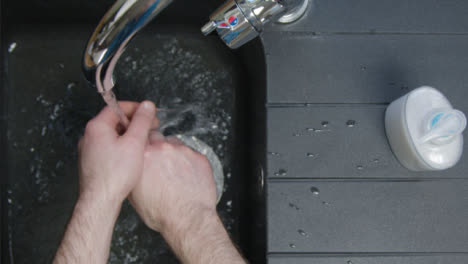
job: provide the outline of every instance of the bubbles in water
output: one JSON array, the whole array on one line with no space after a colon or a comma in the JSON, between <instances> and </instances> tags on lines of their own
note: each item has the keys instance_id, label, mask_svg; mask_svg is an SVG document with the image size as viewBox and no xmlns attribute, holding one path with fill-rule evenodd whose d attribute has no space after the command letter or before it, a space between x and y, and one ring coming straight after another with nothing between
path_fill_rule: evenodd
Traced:
<instances>
[{"instance_id":1,"label":"bubbles in water","mask_svg":"<svg viewBox=\"0 0 468 264\"><path fill-rule=\"evenodd\" d=\"M76 85L76 83L72 82L67 85L67 90L70 92Z\"/></svg>"},{"instance_id":2,"label":"bubbles in water","mask_svg":"<svg viewBox=\"0 0 468 264\"><path fill-rule=\"evenodd\" d=\"M30 149L30 152L34 152L35 150L34 146L33 148L32 146Z\"/></svg>"},{"instance_id":3,"label":"bubbles in water","mask_svg":"<svg viewBox=\"0 0 468 264\"><path fill-rule=\"evenodd\" d=\"M8 52L11 53L16 49L17 45L17 44L18 43L14 42L12 43L11 43L8 49Z\"/></svg>"},{"instance_id":4,"label":"bubbles in water","mask_svg":"<svg viewBox=\"0 0 468 264\"><path fill-rule=\"evenodd\" d=\"M348 259L347 264L355 264L350 260L349 261Z\"/></svg>"},{"instance_id":5,"label":"bubbles in water","mask_svg":"<svg viewBox=\"0 0 468 264\"><path fill-rule=\"evenodd\" d=\"M300 229L298 229L298 233L302 236L307 236L307 234L304 230Z\"/></svg>"},{"instance_id":6,"label":"bubbles in water","mask_svg":"<svg viewBox=\"0 0 468 264\"><path fill-rule=\"evenodd\" d=\"M273 174L276 176L285 176L287 175L287 171L284 169L279 169L278 171Z\"/></svg>"},{"instance_id":7,"label":"bubbles in water","mask_svg":"<svg viewBox=\"0 0 468 264\"><path fill-rule=\"evenodd\" d=\"M269 155L274 156L280 156L281 154L277 152L268 152Z\"/></svg>"},{"instance_id":8,"label":"bubbles in water","mask_svg":"<svg viewBox=\"0 0 468 264\"><path fill-rule=\"evenodd\" d=\"M62 63L59 63L58 66L62 69L66 68L64 67L66 66Z\"/></svg>"},{"instance_id":9,"label":"bubbles in water","mask_svg":"<svg viewBox=\"0 0 468 264\"><path fill-rule=\"evenodd\" d=\"M294 137L297 137L301 135L301 134L296 132L296 133L293 134Z\"/></svg>"},{"instance_id":10,"label":"bubbles in water","mask_svg":"<svg viewBox=\"0 0 468 264\"><path fill-rule=\"evenodd\" d=\"M324 127L328 127L329 123L328 121L322 121L321 125Z\"/></svg>"},{"instance_id":11,"label":"bubbles in water","mask_svg":"<svg viewBox=\"0 0 468 264\"><path fill-rule=\"evenodd\" d=\"M350 127L354 127L356 125L356 121L354 120L348 120L346 123L347 126Z\"/></svg>"},{"instance_id":12,"label":"bubbles in water","mask_svg":"<svg viewBox=\"0 0 468 264\"><path fill-rule=\"evenodd\" d=\"M233 206L232 205L232 200L230 200L226 202L226 205L229 207Z\"/></svg>"},{"instance_id":13,"label":"bubbles in water","mask_svg":"<svg viewBox=\"0 0 468 264\"><path fill-rule=\"evenodd\" d=\"M41 132L41 136L45 136L45 135L47 131L47 127L45 126L43 126Z\"/></svg>"},{"instance_id":14,"label":"bubbles in water","mask_svg":"<svg viewBox=\"0 0 468 264\"><path fill-rule=\"evenodd\" d=\"M315 132L317 130L314 128L306 128L307 131L311 132Z\"/></svg>"},{"instance_id":15,"label":"bubbles in water","mask_svg":"<svg viewBox=\"0 0 468 264\"><path fill-rule=\"evenodd\" d=\"M359 170L363 170L365 168L361 165L359 165L355 167L357 168L355 169Z\"/></svg>"},{"instance_id":16,"label":"bubbles in water","mask_svg":"<svg viewBox=\"0 0 468 264\"><path fill-rule=\"evenodd\" d=\"M326 206L329 206L331 204L325 201L322 201L322 204Z\"/></svg>"},{"instance_id":17,"label":"bubbles in water","mask_svg":"<svg viewBox=\"0 0 468 264\"><path fill-rule=\"evenodd\" d=\"M374 159L373 162L375 163L379 163L381 161L378 159Z\"/></svg>"},{"instance_id":18,"label":"bubbles in water","mask_svg":"<svg viewBox=\"0 0 468 264\"><path fill-rule=\"evenodd\" d=\"M296 245L292 243L290 243L289 246L291 248L296 248Z\"/></svg>"},{"instance_id":19,"label":"bubbles in water","mask_svg":"<svg viewBox=\"0 0 468 264\"><path fill-rule=\"evenodd\" d=\"M309 158L313 158L316 157L316 154L312 153L308 153L305 155Z\"/></svg>"},{"instance_id":20,"label":"bubbles in water","mask_svg":"<svg viewBox=\"0 0 468 264\"><path fill-rule=\"evenodd\" d=\"M314 196L315 195L318 196L319 194L319 189L316 187L311 187L310 190Z\"/></svg>"}]
</instances>

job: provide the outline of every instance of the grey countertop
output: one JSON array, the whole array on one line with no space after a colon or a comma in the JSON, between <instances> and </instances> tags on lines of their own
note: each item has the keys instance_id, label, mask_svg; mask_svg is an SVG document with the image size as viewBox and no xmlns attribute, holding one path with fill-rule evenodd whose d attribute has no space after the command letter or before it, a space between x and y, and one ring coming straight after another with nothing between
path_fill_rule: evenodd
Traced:
<instances>
[{"instance_id":1,"label":"grey countertop","mask_svg":"<svg viewBox=\"0 0 468 264\"><path fill-rule=\"evenodd\" d=\"M448 97L456 108L468 113L468 50L468 1L404 0L393 1L347 0L332 1L315 0L303 19L289 25L272 25L263 33L267 64L267 146L269 153L267 159L267 247L269 263L401 263L441 263L468 264L468 160L466 153L455 167L441 172L411 172L402 167L393 155L385 135L384 122L385 109L390 102L419 86L428 85L439 89ZM347 126L348 121L354 121L354 127Z\"/></svg>"}]
</instances>

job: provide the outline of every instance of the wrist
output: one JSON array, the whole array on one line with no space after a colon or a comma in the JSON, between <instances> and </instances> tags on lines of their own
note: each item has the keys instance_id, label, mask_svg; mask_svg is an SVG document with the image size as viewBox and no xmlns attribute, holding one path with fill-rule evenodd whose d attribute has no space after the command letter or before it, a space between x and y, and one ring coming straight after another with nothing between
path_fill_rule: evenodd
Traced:
<instances>
[{"instance_id":1,"label":"wrist","mask_svg":"<svg viewBox=\"0 0 468 264\"><path fill-rule=\"evenodd\" d=\"M99 193L89 192L82 192L79 196L77 203L77 207L84 208L91 210L97 210L108 213L112 213L112 215L119 212L122 204L123 200L117 197L107 195L103 192Z\"/></svg>"},{"instance_id":2,"label":"wrist","mask_svg":"<svg viewBox=\"0 0 468 264\"><path fill-rule=\"evenodd\" d=\"M200 230L200 228L204 226L217 225L220 221L217 213L215 209L205 208L199 208L193 207L186 210L180 210L185 212L182 212L177 216L169 217L162 219L161 224L161 232L163 236L169 236L173 234L177 234L180 236L184 236L191 233L196 230Z\"/></svg>"}]
</instances>

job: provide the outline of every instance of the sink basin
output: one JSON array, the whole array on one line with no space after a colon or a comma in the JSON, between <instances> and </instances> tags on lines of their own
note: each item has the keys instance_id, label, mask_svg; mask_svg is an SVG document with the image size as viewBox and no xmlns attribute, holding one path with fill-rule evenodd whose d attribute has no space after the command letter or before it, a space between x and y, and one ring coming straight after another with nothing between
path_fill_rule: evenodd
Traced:
<instances>
[{"instance_id":1,"label":"sink basin","mask_svg":"<svg viewBox=\"0 0 468 264\"><path fill-rule=\"evenodd\" d=\"M2 187L2 263L50 263L55 253L76 200L78 187L76 143L81 136L86 123L105 105L96 91L86 86L81 74L81 56L86 43L96 24L113 1L47 1L33 0L26 7L15 0L3 1L2 20L2 94L3 99L0 148L2 152L2 174L8 183ZM251 263L265 263L265 241L263 175L265 149L265 61L262 43L257 39L235 52L230 50L215 36L203 37L199 30L208 15L219 5L220 1L206 1L198 2L176 1L140 33L136 37L118 63L115 76L117 97L122 100L151 100L161 107L174 107L190 105L192 110L183 117L183 123L165 129L166 134L183 133L197 136L213 148L222 161L226 178L224 194L218 206L219 213L232 238ZM161 236L145 227L129 204L125 202L115 228L109 263L178 263Z\"/></svg>"}]
</instances>

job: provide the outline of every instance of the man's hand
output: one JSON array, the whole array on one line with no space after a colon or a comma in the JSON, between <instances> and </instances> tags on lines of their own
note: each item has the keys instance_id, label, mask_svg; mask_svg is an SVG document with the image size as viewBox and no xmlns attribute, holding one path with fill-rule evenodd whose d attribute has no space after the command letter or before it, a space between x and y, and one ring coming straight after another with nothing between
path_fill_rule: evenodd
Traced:
<instances>
[{"instance_id":1,"label":"man's hand","mask_svg":"<svg viewBox=\"0 0 468 264\"><path fill-rule=\"evenodd\" d=\"M134 207L147 225L154 230L161 232L166 240L183 263L245 263L237 250L232 243L216 212L216 188L209 162L204 156L187 147L175 138L165 139L159 132L152 132L144 156L144 166L142 178L131 194L129 198Z\"/></svg>"},{"instance_id":2,"label":"man's hand","mask_svg":"<svg viewBox=\"0 0 468 264\"><path fill-rule=\"evenodd\" d=\"M97 116L87 124L84 136L80 141L78 146L79 150L80 190L80 197L89 197L103 199L114 202L121 203L136 185L142 173L144 152L148 139L149 132L155 120L155 107L153 103L149 102L144 102L140 104L129 102L121 102L120 104L125 114L131 118L131 122L127 130L121 136L119 129L119 118L108 106Z\"/></svg>"},{"instance_id":3,"label":"man's hand","mask_svg":"<svg viewBox=\"0 0 468 264\"><path fill-rule=\"evenodd\" d=\"M148 135L151 128L157 126L157 120L155 116L155 106L149 102L137 103L123 102L119 103L125 113L132 121L124 134L119 127L119 118L108 106L96 117L88 123L85 133L79 144L80 194L71 219L53 263L106 263L108 258L111 238L114 225L120 210L121 204L139 180L142 172L144 151L148 140Z\"/></svg>"},{"instance_id":4,"label":"man's hand","mask_svg":"<svg viewBox=\"0 0 468 264\"><path fill-rule=\"evenodd\" d=\"M167 141L159 132L152 132L150 136L150 143L146 148L144 159L144 168L142 177L139 183L134 189L130 197L130 200L147 225L154 230L162 232L166 228L170 228L171 224L183 225L192 221L192 216L197 215L201 212L216 212L216 189L210 165L207 159L202 155L196 152L184 145L175 138L169 138Z\"/></svg>"}]
</instances>

